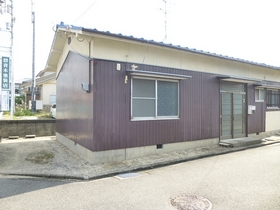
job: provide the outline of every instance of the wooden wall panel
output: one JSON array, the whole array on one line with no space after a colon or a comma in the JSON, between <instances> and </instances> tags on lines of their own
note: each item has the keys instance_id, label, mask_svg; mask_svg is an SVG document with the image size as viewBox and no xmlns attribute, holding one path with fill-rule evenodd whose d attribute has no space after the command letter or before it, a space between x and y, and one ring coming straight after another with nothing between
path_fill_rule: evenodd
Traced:
<instances>
[{"instance_id":1,"label":"wooden wall panel","mask_svg":"<svg viewBox=\"0 0 280 210\"><path fill-rule=\"evenodd\" d=\"M124 83L126 73L125 69L129 68L132 64L121 63L122 67L121 71L116 71L116 66L117 62L100 60L96 60L94 72L95 77L94 80L94 131L95 135L94 146L94 150L98 151L105 150L153 145L187 141L219 137L219 81L215 75L189 71L161 67L149 66L138 64L138 69L149 71L162 72L176 74L190 75L192 78L180 82L180 119L165 120L133 121L130 120L130 97L131 83L130 76L127 84Z\"/></svg>"},{"instance_id":2,"label":"wooden wall panel","mask_svg":"<svg viewBox=\"0 0 280 210\"><path fill-rule=\"evenodd\" d=\"M81 83L88 83L89 79L89 61L85 58L73 52L69 52L65 62L57 79L57 113L56 128L57 132L79 144L89 149L93 149L93 93L88 93L81 88Z\"/></svg>"},{"instance_id":3,"label":"wooden wall panel","mask_svg":"<svg viewBox=\"0 0 280 210\"><path fill-rule=\"evenodd\" d=\"M265 131L265 127L266 109L266 102L255 102L255 86L251 84L249 85L247 85L247 104L256 106L256 110L253 114L247 115L248 127L248 134L264 132Z\"/></svg>"},{"instance_id":4,"label":"wooden wall panel","mask_svg":"<svg viewBox=\"0 0 280 210\"><path fill-rule=\"evenodd\" d=\"M94 60L93 64L91 93L87 93L81 89L81 83L88 83L88 60L75 53L70 52L57 79L57 132L85 147L93 151L99 151L171 143L213 138L219 138L220 132L220 82L216 75L188 70L184 70L139 64L136 64L141 70L193 76L189 79L180 81L179 87L179 111L180 119L165 120L131 121L130 117L131 89L131 79L129 75L127 84L125 84L126 69L130 69L131 63L101 60ZM253 115L249 115L247 120L248 126L248 133L256 133L265 131L265 124L266 102L255 102L254 97L254 85L248 85L247 95L248 105L256 105L256 111ZM121 63L121 71L116 70L117 63Z\"/></svg>"}]
</instances>

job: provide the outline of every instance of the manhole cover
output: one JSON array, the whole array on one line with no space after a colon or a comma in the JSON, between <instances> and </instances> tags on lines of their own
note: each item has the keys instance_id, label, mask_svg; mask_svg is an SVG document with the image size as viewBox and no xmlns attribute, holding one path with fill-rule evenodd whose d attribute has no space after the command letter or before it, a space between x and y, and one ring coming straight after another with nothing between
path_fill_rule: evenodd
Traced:
<instances>
[{"instance_id":1,"label":"manhole cover","mask_svg":"<svg viewBox=\"0 0 280 210\"><path fill-rule=\"evenodd\" d=\"M212 209L212 205L210 201L207 199L201 196L193 195L178 195L180 196L175 196L170 198L171 205L174 207L179 210L210 210Z\"/></svg>"}]
</instances>

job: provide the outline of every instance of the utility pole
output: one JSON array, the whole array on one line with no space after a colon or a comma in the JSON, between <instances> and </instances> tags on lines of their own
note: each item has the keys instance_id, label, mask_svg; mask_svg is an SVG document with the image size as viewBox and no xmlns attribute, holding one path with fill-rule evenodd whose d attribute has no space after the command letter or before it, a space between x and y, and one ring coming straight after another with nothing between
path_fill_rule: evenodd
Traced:
<instances>
[{"instance_id":1,"label":"utility pole","mask_svg":"<svg viewBox=\"0 0 280 210\"><path fill-rule=\"evenodd\" d=\"M11 60L10 64L11 82L11 99L10 116L11 121L13 118L14 113L15 109L15 91L14 74L14 67L13 69L14 64L13 47L13 42L14 36L13 32L14 24L13 7L13 0L10 0L11 2L10 12L11 16L11 48L10 52Z\"/></svg>"},{"instance_id":2,"label":"utility pole","mask_svg":"<svg viewBox=\"0 0 280 210\"><path fill-rule=\"evenodd\" d=\"M32 112L35 112L36 110L36 106L35 89L35 85L36 87L35 80L35 15L34 4L33 0L31 0L31 18L33 26L33 40L32 57L32 93L31 98Z\"/></svg>"},{"instance_id":3,"label":"utility pole","mask_svg":"<svg viewBox=\"0 0 280 210\"><path fill-rule=\"evenodd\" d=\"M2 42L3 46L0 46L1 50L5 56L5 57L2 54L2 72L1 70L2 78L2 84L0 89L1 91L0 96L1 94L1 101L2 105L5 104L4 106L4 110L10 111L10 119L14 119L13 118L15 107L15 93L14 74L13 63L14 65L13 50L13 34L14 36L13 29L14 25L13 6L13 0L10 0L10 4L5 0L0 0L0 15L4 15L5 16L0 22L2 24L6 24L6 30L0 30L1 36L3 33L3 38ZM9 38L4 35L5 32L10 32L10 37L9 35L10 42L5 38ZM5 64L3 64L4 59L5 60ZM6 58L7 55L8 58ZM3 108L2 106L1 109Z\"/></svg>"}]
</instances>

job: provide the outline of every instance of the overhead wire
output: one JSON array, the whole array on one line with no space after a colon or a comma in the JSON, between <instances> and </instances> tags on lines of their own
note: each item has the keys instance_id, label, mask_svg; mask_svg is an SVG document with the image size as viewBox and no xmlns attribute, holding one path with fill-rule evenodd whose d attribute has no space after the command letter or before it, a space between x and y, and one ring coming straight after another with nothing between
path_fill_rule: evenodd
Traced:
<instances>
[{"instance_id":1,"label":"overhead wire","mask_svg":"<svg viewBox=\"0 0 280 210\"><path fill-rule=\"evenodd\" d=\"M96 0L82 13L73 23L73 24L78 20L91 8L98 0Z\"/></svg>"},{"instance_id":2,"label":"overhead wire","mask_svg":"<svg viewBox=\"0 0 280 210\"><path fill-rule=\"evenodd\" d=\"M98 0L96 0L81 14L73 23L73 24L78 20L92 7ZM72 47L72 51L73 50L79 55L84 58L88 60L89 59L85 56L81 54L70 44L69 45L71 49ZM82 42L86 39L81 39L77 38L77 40L80 42ZM54 31L54 27L53 25L53 29Z\"/></svg>"},{"instance_id":3,"label":"overhead wire","mask_svg":"<svg viewBox=\"0 0 280 210\"><path fill-rule=\"evenodd\" d=\"M144 64L146 57L147 54L149 50L149 42L147 39L147 45L146 50L144 54L143 61L142 59L142 64Z\"/></svg>"}]
</instances>

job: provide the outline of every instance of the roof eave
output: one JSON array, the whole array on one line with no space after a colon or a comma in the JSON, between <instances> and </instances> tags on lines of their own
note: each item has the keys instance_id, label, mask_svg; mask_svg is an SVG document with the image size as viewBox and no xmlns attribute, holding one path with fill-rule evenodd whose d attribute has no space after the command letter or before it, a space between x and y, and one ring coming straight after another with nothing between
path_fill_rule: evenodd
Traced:
<instances>
[{"instance_id":1,"label":"roof eave","mask_svg":"<svg viewBox=\"0 0 280 210\"><path fill-rule=\"evenodd\" d=\"M213 57L222 59L229 60L242 63L269 68L277 70L280 70L280 67L276 66L269 65L262 63L255 62L237 58L221 55L214 53L207 52L200 50L192 49L185 47L178 46L161 42L156 42L152 40L146 40L142 38L136 38L132 36L127 36L120 34L115 34L108 32L99 31L95 29L82 28L78 28L82 31L90 33L98 34L104 36L114 37L120 39L124 39L138 42L147 43L148 43L159 46L164 47L180 50L191 52L193 53L205 55Z\"/></svg>"}]
</instances>

